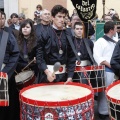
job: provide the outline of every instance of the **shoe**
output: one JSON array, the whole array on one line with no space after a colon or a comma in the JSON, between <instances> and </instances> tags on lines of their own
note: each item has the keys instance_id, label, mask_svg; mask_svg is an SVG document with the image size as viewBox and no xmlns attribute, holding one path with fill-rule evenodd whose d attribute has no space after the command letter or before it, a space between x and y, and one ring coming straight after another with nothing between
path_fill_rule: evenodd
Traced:
<instances>
[{"instance_id":1,"label":"shoe","mask_svg":"<svg viewBox=\"0 0 120 120\"><path fill-rule=\"evenodd\" d=\"M108 117L110 116L108 115L99 114L99 118L103 120L104 120Z\"/></svg>"}]
</instances>

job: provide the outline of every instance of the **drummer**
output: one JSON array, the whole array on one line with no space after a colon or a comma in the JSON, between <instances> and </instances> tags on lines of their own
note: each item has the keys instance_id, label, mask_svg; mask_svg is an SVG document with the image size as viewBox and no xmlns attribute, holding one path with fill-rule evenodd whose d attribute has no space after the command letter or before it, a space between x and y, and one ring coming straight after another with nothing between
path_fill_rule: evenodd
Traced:
<instances>
[{"instance_id":1,"label":"drummer","mask_svg":"<svg viewBox=\"0 0 120 120\"><path fill-rule=\"evenodd\" d=\"M95 61L99 64L97 65L105 65L105 74L106 72L105 81L105 85L107 86L111 84L113 82L114 78L114 74L111 68L110 62L112 55L114 49L116 44L115 40L112 39L112 38L115 34L117 29L116 28L115 24L113 22L109 21L105 23L104 27L104 31L105 35L97 40L94 45L93 53ZM107 102L105 94L105 92L100 92L98 95L98 108L99 116L101 119L105 119L108 115L108 111Z\"/></svg>"},{"instance_id":2,"label":"drummer","mask_svg":"<svg viewBox=\"0 0 120 120\"><path fill-rule=\"evenodd\" d=\"M36 77L37 75L37 66L35 62L36 60L35 59L36 55L36 39L33 25L33 21L30 19L26 19L21 25L19 32L18 43L19 48L20 50L20 54L18 63L16 68L16 72L18 73L22 72L22 69L28 65L28 63L32 61L32 60L35 60L35 61L33 61L33 63L28 66L25 70L30 69L32 69L35 73Z\"/></svg>"},{"instance_id":3,"label":"drummer","mask_svg":"<svg viewBox=\"0 0 120 120\"><path fill-rule=\"evenodd\" d=\"M91 59L92 56L92 59L93 59L93 46L94 46L92 41L84 37L84 26L82 22L76 22L74 25L74 30L73 28L75 36L73 37L74 41L74 46L75 44L76 51L79 57L80 57L81 62L80 64L77 60L76 63L76 68L81 66L85 66L92 65L93 63L93 62ZM76 72L74 74L73 81L76 82L87 83L86 79L81 79L79 78L84 78L84 75L82 74L83 72L81 74ZM91 52L91 56L91 58L89 53L86 47L85 40L88 44L88 46Z\"/></svg>"},{"instance_id":4,"label":"drummer","mask_svg":"<svg viewBox=\"0 0 120 120\"><path fill-rule=\"evenodd\" d=\"M0 105L0 120L19 120L19 119L16 114L16 98L17 91L14 77L12 76L16 66L19 56L19 51L18 46L16 40L13 35L9 32L8 34L7 43L5 50L5 54L6 55L2 56L2 54L0 59L3 57L4 58L3 62L4 66L2 70L0 71L7 73L8 77L8 86L9 92L8 90L9 94L9 106L5 107L7 106L3 106L1 107ZM1 46L4 44L5 44L4 41L5 39L2 40L2 36L3 38L6 36L3 36L3 30L1 29L2 17L2 11L0 11L0 40L2 45ZM1 84L0 82L0 86L1 88ZM3 51L4 53L4 50ZM3 53L0 53L1 54Z\"/></svg>"},{"instance_id":5,"label":"drummer","mask_svg":"<svg viewBox=\"0 0 120 120\"><path fill-rule=\"evenodd\" d=\"M65 17L68 13L67 9L60 5L56 5L52 8L51 13L53 22L52 26L49 27L48 33L47 35L47 31L43 33L42 34L39 38L37 42L38 45L37 50L37 54L36 59L37 57L37 62L39 70L38 83L48 82L46 83L53 82L58 82L63 81L64 83L67 79L67 81L72 81L73 73L74 75L75 61L75 56L69 43L68 44L68 39L66 38L66 34L64 29L63 28L64 23L65 21ZM57 71L57 74L54 76L53 74L52 76L53 66L56 62L60 62L62 66L61 70ZM67 68L67 75L66 72L66 66Z\"/></svg>"}]
</instances>

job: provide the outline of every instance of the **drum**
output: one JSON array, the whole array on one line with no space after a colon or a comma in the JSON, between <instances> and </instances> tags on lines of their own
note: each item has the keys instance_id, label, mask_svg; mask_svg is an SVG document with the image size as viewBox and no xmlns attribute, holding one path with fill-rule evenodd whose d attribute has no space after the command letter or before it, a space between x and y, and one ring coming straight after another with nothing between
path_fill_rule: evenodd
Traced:
<instances>
[{"instance_id":1,"label":"drum","mask_svg":"<svg viewBox=\"0 0 120 120\"><path fill-rule=\"evenodd\" d=\"M96 92L100 92L105 90L105 66L97 66L93 65L95 66L87 66L83 67L79 66L76 66L74 73L73 80L74 82L78 82L88 84L88 80L90 80L91 85L95 93Z\"/></svg>"},{"instance_id":2,"label":"drum","mask_svg":"<svg viewBox=\"0 0 120 120\"><path fill-rule=\"evenodd\" d=\"M93 103L94 103L93 95L93 91L91 87L87 85L78 83L70 83L66 85L65 85L62 83L55 83L53 84L38 84L34 85L24 88L20 91L20 114L21 120L93 120L94 118L94 107Z\"/></svg>"},{"instance_id":3,"label":"drum","mask_svg":"<svg viewBox=\"0 0 120 120\"><path fill-rule=\"evenodd\" d=\"M8 86L8 77L7 73L1 72L0 73L0 106L9 106L9 99Z\"/></svg>"},{"instance_id":4,"label":"drum","mask_svg":"<svg viewBox=\"0 0 120 120\"><path fill-rule=\"evenodd\" d=\"M120 80L118 81L117 81L113 83L106 88L106 94L108 102L109 114L109 115L111 119L112 120L120 120Z\"/></svg>"},{"instance_id":5,"label":"drum","mask_svg":"<svg viewBox=\"0 0 120 120\"><path fill-rule=\"evenodd\" d=\"M30 85L34 83L35 79L34 72L30 70L25 71L21 72L15 76L15 79L17 86L18 89L21 89Z\"/></svg>"}]
</instances>

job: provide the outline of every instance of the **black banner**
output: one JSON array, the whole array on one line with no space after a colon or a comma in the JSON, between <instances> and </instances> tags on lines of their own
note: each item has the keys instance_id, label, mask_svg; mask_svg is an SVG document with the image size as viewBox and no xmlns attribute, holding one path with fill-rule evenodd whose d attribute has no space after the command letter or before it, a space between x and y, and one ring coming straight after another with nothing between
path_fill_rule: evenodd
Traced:
<instances>
[{"instance_id":1,"label":"black banner","mask_svg":"<svg viewBox=\"0 0 120 120\"><path fill-rule=\"evenodd\" d=\"M95 17L96 13L96 8L97 0L71 0L73 4L73 5L76 9L79 16L81 20L87 22L89 20L93 19Z\"/></svg>"}]
</instances>

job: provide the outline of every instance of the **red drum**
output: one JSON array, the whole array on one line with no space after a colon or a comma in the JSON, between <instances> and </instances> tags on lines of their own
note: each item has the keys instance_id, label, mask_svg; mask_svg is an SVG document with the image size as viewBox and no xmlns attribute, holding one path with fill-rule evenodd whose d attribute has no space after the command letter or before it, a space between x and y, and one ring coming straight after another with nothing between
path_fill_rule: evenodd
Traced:
<instances>
[{"instance_id":1,"label":"red drum","mask_svg":"<svg viewBox=\"0 0 120 120\"><path fill-rule=\"evenodd\" d=\"M0 73L0 106L9 106L9 99L8 86L8 77L7 73L1 72Z\"/></svg>"},{"instance_id":2,"label":"red drum","mask_svg":"<svg viewBox=\"0 0 120 120\"><path fill-rule=\"evenodd\" d=\"M109 115L111 119L112 120L120 120L120 80L115 82L114 82L106 88L106 94L108 102L109 111Z\"/></svg>"},{"instance_id":3,"label":"red drum","mask_svg":"<svg viewBox=\"0 0 120 120\"><path fill-rule=\"evenodd\" d=\"M96 92L100 92L105 90L105 66L97 66L93 65L95 66L84 66L86 67L76 66L74 73L73 80L75 82L85 83L88 84L88 79L89 80L90 80L91 85L95 93ZM85 82L86 80L87 82Z\"/></svg>"},{"instance_id":4,"label":"red drum","mask_svg":"<svg viewBox=\"0 0 120 120\"><path fill-rule=\"evenodd\" d=\"M21 89L30 85L34 83L35 79L34 72L31 70L28 70L21 72L15 76L15 79L17 86L18 89Z\"/></svg>"},{"instance_id":5,"label":"red drum","mask_svg":"<svg viewBox=\"0 0 120 120\"><path fill-rule=\"evenodd\" d=\"M20 114L21 120L79 120L94 120L94 107L93 103L94 103L93 95L93 91L91 87L87 85L78 83L70 83L66 85L64 85L64 83L53 83L51 84L39 84L30 86L25 88L20 91Z\"/></svg>"}]
</instances>

